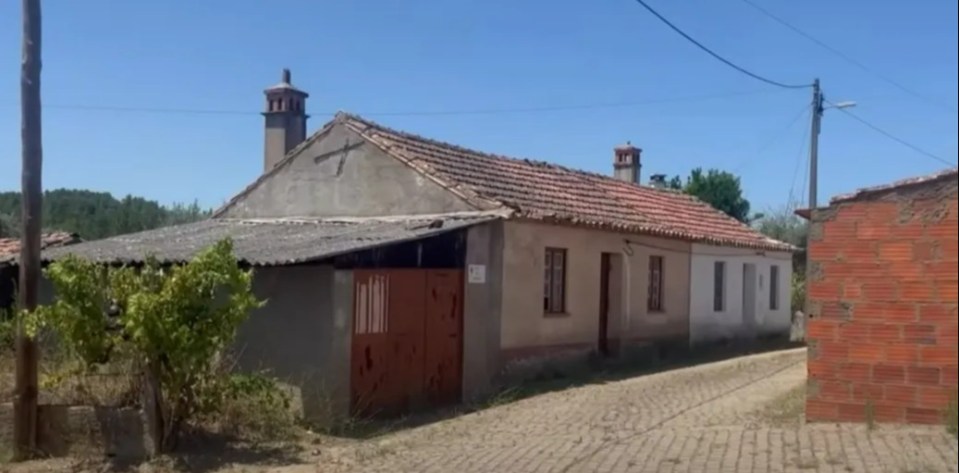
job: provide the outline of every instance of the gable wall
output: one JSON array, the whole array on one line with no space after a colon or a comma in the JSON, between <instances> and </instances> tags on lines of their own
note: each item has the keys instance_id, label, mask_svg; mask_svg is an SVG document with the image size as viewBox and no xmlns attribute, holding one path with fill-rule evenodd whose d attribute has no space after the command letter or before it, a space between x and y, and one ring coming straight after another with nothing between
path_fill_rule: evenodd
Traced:
<instances>
[{"instance_id":1,"label":"gable wall","mask_svg":"<svg viewBox=\"0 0 959 473\"><path fill-rule=\"evenodd\" d=\"M247 194L239 198L221 216L229 218L239 218L376 216L430 214L474 210L460 198L368 142L342 124L336 124L327 134L299 152L297 156Z\"/></svg>"}]
</instances>

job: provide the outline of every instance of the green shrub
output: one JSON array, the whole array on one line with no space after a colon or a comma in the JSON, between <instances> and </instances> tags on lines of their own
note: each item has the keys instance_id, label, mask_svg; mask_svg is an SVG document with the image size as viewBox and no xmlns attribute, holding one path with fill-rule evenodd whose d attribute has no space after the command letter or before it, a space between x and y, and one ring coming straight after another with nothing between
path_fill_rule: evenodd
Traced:
<instances>
[{"instance_id":1,"label":"green shrub","mask_svg":"<svg viewBox=\"0 0 959 473\"><path fill-rule=\"evenodd\" d=\"M41 307L27 316L30 333L35 335L44 327L51 327L68 353L74 355L87 371L106 362L129 361L141 373L145 388L159 409L149 409L150 416L155 417L157 447L161 450L172 450L183 427L209 410L222 393L220 389L226 382L218 364L220 354L232 343L237 329L252 310L263 305L252 293L252 271L241 269L234 255L232 243L228 238L201 252L187 264L166 267L150 257L142 267L110 267L73 257L52 263L45 273L54 286L58 298L53 305Z\"/></svg>"}]
</instances>

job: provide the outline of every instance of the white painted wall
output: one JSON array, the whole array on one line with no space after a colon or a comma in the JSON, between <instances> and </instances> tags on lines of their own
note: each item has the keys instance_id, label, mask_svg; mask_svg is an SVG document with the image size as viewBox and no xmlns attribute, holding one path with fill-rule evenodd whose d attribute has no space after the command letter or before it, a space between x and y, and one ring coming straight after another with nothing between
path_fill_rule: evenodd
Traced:
<instances>
[{"instance_id":1,"label":"white painted wall","mask_svg":"<svg viewBox=\"0 0 959 473\"><path fill-rule=\"evenodd\" d=\"M690 262L690 340L692 344L743 337L749 332L743 318L743 287L744 264L750 263L756 266L755 328L757 336L781 334L789 334L791 323L790 299L792 267L792 254L785 252L774 252L693 244ZM725 292L725 308L720 312L714 311L714 265L715 261L724 261L726 265ZM774 265L779 266L778 307L775 311L770 308L770 268Z\"/></svg>"}]
</instances>

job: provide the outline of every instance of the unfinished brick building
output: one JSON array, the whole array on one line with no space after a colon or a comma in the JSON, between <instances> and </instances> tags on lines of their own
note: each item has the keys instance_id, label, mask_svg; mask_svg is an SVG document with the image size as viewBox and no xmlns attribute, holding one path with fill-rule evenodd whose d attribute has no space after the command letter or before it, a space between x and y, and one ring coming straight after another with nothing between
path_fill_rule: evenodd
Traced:
<instances>
[{"instance_id":1,"label":"unfinished brick building","mask_svg":"<svg viewBox=\"0 0 959 473\"><path fill-rule=\"evenodd\" d=\"M809 249L808 296L810 305L807 338L809 343L807 421L939 423L957 388L957 224L957 169L951 169L934 175L863 190L833 199L828 207L812 210Z\"/></svg>"}]
</instances>

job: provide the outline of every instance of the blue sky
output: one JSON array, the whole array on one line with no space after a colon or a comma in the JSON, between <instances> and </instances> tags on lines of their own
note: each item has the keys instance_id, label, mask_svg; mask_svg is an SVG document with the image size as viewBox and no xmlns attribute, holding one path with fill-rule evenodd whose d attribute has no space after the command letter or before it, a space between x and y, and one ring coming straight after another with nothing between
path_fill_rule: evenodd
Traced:
<instances>
[{"instance_id":1,"label":"blue sky","mask_svg":"<svg viewBox=\"0 0 959 473\"><path fill-rule=\"evenodd\" d=\"M282 67L292 68L294 84L309 92L310 129L317 129L335 110L348 110L392 127L491 152L546 160L599 172L610 172L613 146L628 139L643 148L644 173L685 174L697 165L739 172L755 210L785 205L790 191L802 185L807 115L797 118L811 99L807 90L782 90L750 79L702 53L656 20L632 0L495 0L231 1L225 0L142 2L45 0L44 4L44 187L72 187L139 195L166 203L197 200L215 207L256 177L262 167L262 89L278 81ZM957 3L944 0L905 2L886 0L753 0L765 8L889 78L930 99L921 100L848 63L753 10L740 0L647 1L694 37L748 69L782 82L809 82L818 75L829 100L857 100L855 114L955 164L957 157ZM825 115L821 140L820 202L835 194L947 167L878 134L836 111ZM0 190L19 189L19 2L0 3ZM429 115L403 113L543 108L599 104L613 105L534 112ZM93 107L195 111L172 113L97 110Z\"/></svg>"}]
</instances>

